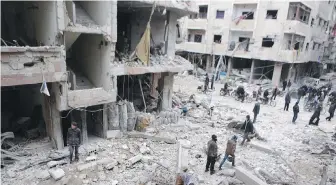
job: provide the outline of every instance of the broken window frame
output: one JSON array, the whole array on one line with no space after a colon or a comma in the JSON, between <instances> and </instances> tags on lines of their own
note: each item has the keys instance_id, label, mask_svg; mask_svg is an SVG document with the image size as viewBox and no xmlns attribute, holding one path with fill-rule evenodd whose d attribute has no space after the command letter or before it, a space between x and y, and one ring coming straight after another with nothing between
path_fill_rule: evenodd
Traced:
<instances>
[{"instance_id":1,"label":"broken window frame","mask_svg":"<svg viewBox=\"0 0 336 185\"><path fill-rule=\"evenodd\" d=\"M224 19L225 17L225 11L223 10L217 10L216 13L216 19ZM221 15L220 17L218 13L220 13L223 12L222 14L222 18Z\"/></svg>"},{"instance_id":2,"label":"broken window frame","mask_svg":"<svg viewBox=\"0 0 336 185\"><path fill-rule=\"evenodd\" d=\"M214 34L213 41L213 43L217 44L221 44L222 40L222 35L218 35ZM219 38L216 38L217 37Z\"/></svg>"},{"instance_id":3,"label":"broken window frame","mask_svg":"<svg viewBox=\"0 0 336 185\"><path fill-rule=\"evenodd\" d=\"M247 20L254 20L254 12L253 11L249 12L244 12L246 11L242 12L242 16L244 16L244 19Z\"/></svg>"},{"instance_id":4,"label":"broken window frame","mask_svg":"<svg viewBox=\"0 0 336 185\"><path fill-rule=\"evenodd\" d=\"M202 43L202 39L203 35L199 34L194 34L194 42L198 43ZM198 37L200 38L197 38Z\"/></svg>"},{"instance_id":5,"label":"broken window frame","mask_svg":"<svg viewBox=\"0 0 336 185\"><path fill-rule=\"evenodd\" d=\"M241 44L237 47L242 48L245 50L243 51L249 51L249 45L251 38L247 37L238 37L238 42Z\"/></svg>"},{"instance_id":6,"label":"broken window frame","mask_svg":"<svg viewBox=\"0 0 336 185\"><path fill-rule=\"evenodd\" d=\"M189 42L193 42L191 40L192 36L189 32L187 40L188 39L187 41Z\"/></svg>"},{"instance_id":7,"label":"broken window frame","mask_svg":"<svg viewBox=\"0 0 336 185\"><path fill-rule=\"evenodd\" d=\"M199 8L198 18L201 19L207 19L208 9L208 5L200 5ZM201 9L204 8L204 12L202 11L201 13Z\"/></svg>"},{"instance_id":8,"label":"broken window frame","mask_svg":"<svg viewBox=\"0 0 336 185\"><path fill-rule=\"evenodd\" d=\"M267 10L266 13L266 19L277 19L278 10ZM273 15L269 15L272 16L272 18L268 18L270 17L268 16L270 11L276 12L275 17Z\"/></svg>"},{"instance_id":9,"label":"broken window frame","mask_svg":"<svg viewBox=\"0 0 336 185\"><path fill-rule=\"evenodd\" d=\"M275 43L273 38L263 37L262 40L261 47L267 48L271 48L275 45L273 44ZM268 43L273 43L271 46L267 46L271 44Z\"/></svg>"}]
</instances>

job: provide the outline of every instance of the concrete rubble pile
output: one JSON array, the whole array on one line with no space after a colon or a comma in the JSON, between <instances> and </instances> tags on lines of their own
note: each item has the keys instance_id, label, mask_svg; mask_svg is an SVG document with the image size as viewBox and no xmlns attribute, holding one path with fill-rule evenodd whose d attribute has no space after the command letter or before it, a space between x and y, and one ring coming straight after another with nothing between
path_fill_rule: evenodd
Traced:
<instances>
[{"instance_id":1,"label":"concrete rubble pile","mask_svg":"<svg viewBox=\"0 0 336 185\"><path fill-rule=\"evenodd\" d=\"M158 116L157 116L154 124L159 125L160 125L177 124L180 118L181 112L181 110L177 109L170 109L172 110L162 111L160 112Z\"/></svg>"}]
</instances>

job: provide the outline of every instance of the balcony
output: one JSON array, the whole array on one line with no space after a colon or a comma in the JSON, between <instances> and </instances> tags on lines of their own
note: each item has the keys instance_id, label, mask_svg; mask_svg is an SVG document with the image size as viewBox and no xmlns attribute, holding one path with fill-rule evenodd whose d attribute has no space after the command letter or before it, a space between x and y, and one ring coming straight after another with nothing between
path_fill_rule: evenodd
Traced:
<instances>
[{"instance_id":1,"label":"balcony","mask_svg":"<svg viewBox=\"0 0 336 185\"><path fill-rule=\"evenodd\" d=\"M307 36L311 29L309 25L300 21L296 20L286 20L284 26L284 33L294 33L298 35L305 36Z\"/></svg>"},{"instance_id":2,"label":"balcony","mask_svg":"<svg viewBox=\"0 0 336 185\"><path fill-rule=\"evenodd\" d=\"M84 107L102 104L104 104L116 101L116 96L114 96L114 97L102 88L91 88L93 89L73 90L68 91L68 106L71 107Z\"/></svg>"},{"instance_id":3,"label":"balcony","mask_svg":"<svg viewBox=\"0 0 336 185\"><path fill-rule=\"evenodd\" d=\"M230 27L231 30L236 31L253 31L254 29L255 24L255 20L246 20L242 19L244 20L240 20L237 24L236 21L232 21Z\"/></svg>"},{"instance_id":4,"label":"balcony","mask_svg":"<svg viewBox=\"0 0 336 185\"><path fill-rule=\"evenodd\" d=\"M188 22L188 29L197 29L206 30L207 28L207 23L208 25L207 19L189 19Z\"/></svg>"},{"instance_id":5,"label":"balcony","mask_svg":"<svg viewBox=\"0 0 336 185\"><path fill-rule=\"evenodd\" d=\"M17 47L1 46L1 86L10 86L32 84L42 83L43 81L50 82L67 81L65 58L64 47L54 47L50 46L36 47Z\"/></svg>"}]
</instances>

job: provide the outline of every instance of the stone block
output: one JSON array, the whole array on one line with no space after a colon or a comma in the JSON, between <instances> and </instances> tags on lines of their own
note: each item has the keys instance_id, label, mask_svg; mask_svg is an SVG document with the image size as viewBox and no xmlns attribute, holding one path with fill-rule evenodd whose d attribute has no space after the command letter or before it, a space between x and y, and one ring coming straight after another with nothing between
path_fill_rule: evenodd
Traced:
<instances>
[{"instance_id":1,"label":"stone block","mask_svg":"<svg viewBox=\"0 0 336 185\"><path fill-rule=\"evenodd\" d=\"M47 164L48 167L51 168L56 167L54 166L66 164L66 162L64 161L49 161Z\"/></svg>"},{"instance_id":2,"label":"stone block","mask_svg":"<svg viewBox=\"0 0 336 185\"><path fill-rule=\"evenodd\" d=\"M97 164L97 162L89 162L91 163L84 164L77 166L77 170L80 171L82 171L90 168L94 168Z\"/></svg>"},{"instance_id":3,"label":"stone block","mask_svg":"<svg viewBox=\"0 0 336 185\"><path fill-rule=\"evenodd\" d=\"M198 182L200 183L204 183L205 181L204 177L200 175L198 177Z\"/></svg>"},{"instance_id":4,"label":"stone block","mask_svg":"<svg viewBox=\"0 0 336 185\"><path fill-rule=\"evenodd\" d=\"M117 139L122 138L123 134L120 130L108 130L107 133L107 139Z\"/></svg>"},{"instance_id":5,"label":"stone block","mask_svg":"<svg viewBox=\"0 0 336 185\"><path fill-rule=\"evenodd\" d=\"M112 162L111 162L105 165L105 169L110 170L111 170L116 166L118 165L118 162L116 161Z\"/></svg>"},{"instance_id":6,"label":"stone block","mask_svg":"<svg viewBox=\"0 0 336 185\"><path fill-rule=\"evenodd\" d=\"M178 140L179 144L184 148L190 149L191 147L191 142L188 140Z\"/></svg>"},{"instance_id":7,"label":"stone block","mask_svg":"<svg viewBox=\"0 0 336 185\"><path fill-rule=\"evenodd\" d=\"M236 167L236 175L237 179L238 179L246 184L251 185L267 185L267 183L266 183L260 179L258 178L250 172L241 167Z\"/></svg>"},{"instance_id":8,"label":"stone block","mask_svg":"<svg viewBox=\"0 0 336 185\"><path fill-rule=\"evenodd\" d=\"M94 161L98 158L95 156L90 156L85 159L87 162L92 161Z\"/></svg>"},{"instance_id":9,"label":"stone block","mask_svg":"<svg viewBox=\"0 0 336 185\"><path fill-rule=\"evenodd\" d=\"M110 162L116 161L114 159L110 158L103 158L105 159L101 159L96 161L98 165L112 163Z\"/></svg>"},{"instance_id":10,"label":"stone block","mask_svg":"<svg viewBox=\"0 0 336 185\"><path fill-rule=\"evenodd\" d=\"M257 143L252 143L250 142L249 144L251 147L263 152L270 154L273 154L274 152L274 150L267 146Z\"/></svg>"},{"instance_id":11,"label":"stone block","mask_svg":"<svg viewBox=\"0 0 336 185\"><path fill-rule=\"evenodd\" d=\"M87 174L80 174L79 177L81 179L86 179L87 178Z\"/></svg>"},{"instance_id":12,"label":"stone block","mask_svg":"<svg viewBox=\"0 0 336 185\"><path fill-rule=\"evenodd\" d=\"M50 168L49 173L53 179L57 181L58 180L60 180L64 175L65 177L65 173L62 169L58 168L56 169L51 169Z\"/></svg>"},{"instance_id":13,"label":"stone block","mask_svg":"<svg viewBox=\"0 0 336 185\"><path fill-rule=\"evenodd\" d=\"M139 132L128 132L128 137L133 138L144 138L149 139L154 141L165 142L169 144L174 144L176 143L176 139L167 137L156 136L145 133Z\"/></svg>"},{"instance_id":14,"label":"stone block","mask_svg":"<svg viewBox=\"0 0 336 185\"><path fill-rule=\"evenodd\" d=\"M235 176L235 170L233 169L223 169L220 173L219 171L219 175L227 176L231 177Z\"/></svg>"},{"instance_id":15,"label":"stone block","mask_svg":"<svg viewBox=\"0 0 336 185\"><path fill-rule=\"evenodd\" d=\"M137 162L141 161L143 157L142 155L137 155L127 160L131 163L129 164L133 164L131 165L135 164Z\"/></svg>"},{"instance_id":16,"label":"stone block","mask_svg":"<svg viewBox=\"0 0 336 185\"><path fill-rule=\"evenodd\" d=\"M36 178L43 180L46 180L50 178L50 175L48 171L47 170L43 170L45 171L42 171L36 174Z\"/></svg>"}]
</instances>

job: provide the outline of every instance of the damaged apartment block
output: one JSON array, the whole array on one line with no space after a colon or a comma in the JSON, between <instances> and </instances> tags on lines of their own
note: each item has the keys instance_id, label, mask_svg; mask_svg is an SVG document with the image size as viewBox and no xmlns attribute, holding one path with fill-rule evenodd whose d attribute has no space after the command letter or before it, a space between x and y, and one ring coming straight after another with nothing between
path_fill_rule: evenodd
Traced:
<instances>
[{"instance_id":1,"label":"damaged apartment block","mask_svg":"<svg viewBox=\"0 0 336 185\"><path fill-rule=\"evenodd\" d=\"M55 148L62 149L66 144L67 130L74 121L78 123L79 127L82 131L82 143L88 142L92 136L107 138L109 131L115 130L128 131L134 130L136 124L141 117L141 112L168 110L172 107L173 80L174 74L192 68L190 62L180 57L175 55L175 48L176 38L180 30L176 20L195 11L186 3L173 4L169 1L134 1L130 2L122 1L39 1L21 2L1 2L2 19L1 24L2 33L1 40L1 62L2 98L2 132L14 133L15 141L19 142L22 137L32 139L47 136ZM148 52L142 53L144 45ZM143 60L145 55L148 60Z\"/></svg>"}]
</instances>

